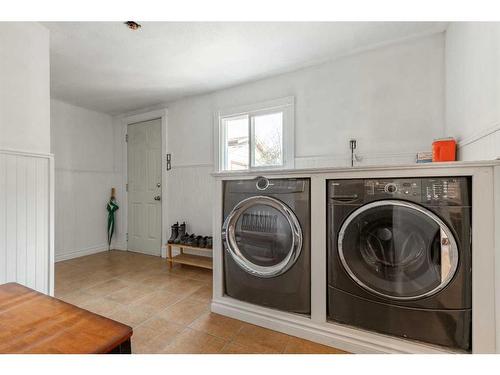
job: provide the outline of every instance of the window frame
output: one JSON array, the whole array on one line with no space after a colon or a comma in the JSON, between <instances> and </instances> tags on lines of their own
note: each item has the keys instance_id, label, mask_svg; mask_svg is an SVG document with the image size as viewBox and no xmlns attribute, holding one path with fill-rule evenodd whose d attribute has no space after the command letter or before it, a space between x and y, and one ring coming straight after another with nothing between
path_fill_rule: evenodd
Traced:
<instances>
[{"instance_id":1,"label":"window frame","mask_svg":"<svg viewBox=\"0 0 500 375\"><path fill-rule=\"evenodd\" d=\"M294 121L294 96L288 96L283 98L216 111L214 117L214 156L216 172L232 173L236 173L271 170L293 169L295 164L294 141L295 130ZM273 166L261 166L257 167L253 166L255 156L253 136L254 129L252 118L255 116L275 113L281 111L283 115L282 130L282 164ZM226 169L227 152L226 141L226 128L224 121L227 117L248 116L249 153L248 160L249 165L248 169L236 170L232 170Z\"/></svg>"}]
</instances>

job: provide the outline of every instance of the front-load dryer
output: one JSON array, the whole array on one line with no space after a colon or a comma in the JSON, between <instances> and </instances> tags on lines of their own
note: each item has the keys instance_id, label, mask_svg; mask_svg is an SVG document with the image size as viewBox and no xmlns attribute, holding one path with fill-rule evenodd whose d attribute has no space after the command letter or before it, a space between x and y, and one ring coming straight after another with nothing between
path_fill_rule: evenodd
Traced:
<instances>
[{"instance_id":1,"label":"front-load dryer","mask_svg":"<svg viewBox=\"0 0 500 375\"><path fill-rule=\"evenodd\" d=\"M471 349L472 284L471 263L471 180L467 177L425 177L427 178L328 180L328 318L332 321L382 333L468 351Z\"/></svg>"},{"instance_id":2,"label":"front-load dryer","mask_svg":"<svg viewBox=\"0 0 500 375\"><path fill-rule=\"evenodd\" d=\"M273 179L259 177L255 179L224 181L222 241L224 250L224 280L225 294L235 299L266 307L302 314L310 314L310 179L306 178L285 179L281 178Z\"/></svg>"}]
</instances>

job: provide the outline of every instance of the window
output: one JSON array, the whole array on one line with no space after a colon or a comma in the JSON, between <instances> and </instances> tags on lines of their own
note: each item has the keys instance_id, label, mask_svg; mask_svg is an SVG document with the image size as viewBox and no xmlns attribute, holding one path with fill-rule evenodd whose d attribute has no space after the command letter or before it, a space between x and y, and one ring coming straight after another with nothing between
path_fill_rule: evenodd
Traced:
<instances>
[{"instance_id":1,"label":"window","mask_svg":"<svg viewBox=\"0 0 500 375\"><path fill-rule=\"evenodd\" d=\"M257 170L262 169L293 168L294 129L293 124L293 97L286 98L250 106L232 109L218 112L216 116L216 134L219 171Z\"/></svg>"}]
</instances>

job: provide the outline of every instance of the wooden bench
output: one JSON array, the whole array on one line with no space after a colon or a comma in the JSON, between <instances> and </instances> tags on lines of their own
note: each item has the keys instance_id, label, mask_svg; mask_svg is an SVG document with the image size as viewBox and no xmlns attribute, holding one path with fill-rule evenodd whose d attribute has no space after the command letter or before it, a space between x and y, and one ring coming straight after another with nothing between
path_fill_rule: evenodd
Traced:
<instances>
[{"instance_id":1,"label":"wooden bench","mask_svg":"<svg viewBox=\"0 0 500 375\"><path fill-rule=\"evenodd\" d=\"M33 290L16 283L0 284L0 353L46 353L55 354L61 353L83 354L114 353L131 354L131 337L133 332L131 327L101 316Z\"/></svg>"}]
</instances>

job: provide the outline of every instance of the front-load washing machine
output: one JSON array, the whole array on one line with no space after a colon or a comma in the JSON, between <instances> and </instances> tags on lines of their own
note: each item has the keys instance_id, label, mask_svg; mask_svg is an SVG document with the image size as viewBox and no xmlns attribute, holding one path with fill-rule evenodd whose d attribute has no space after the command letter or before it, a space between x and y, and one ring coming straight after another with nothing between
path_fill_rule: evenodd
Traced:
<instances>
[{"instance_id":1,"label":"front-load washing machine","mask_svg":"<svg viewBox=\"0 0 500 375\"><path fill-rule=\"evenodd\" d=\"M310 314L310 178L270 179L259 177L255 179L224 181L222 241L224 249L224 282L226 295L241 301L289 312L304 314Z\"/></svg>"},{"instance_id":2,"label":"front-load washing machine","mask_svg":"<svg viewBox=\"0 0 500 375\"><path fill-rule=\"evenodd\" d=\"M467 351L471 349L472 286L471 255L471 180L467 177L328 180L328 317L331 321L388 334Z\"/></svg>"}]
</instances>

